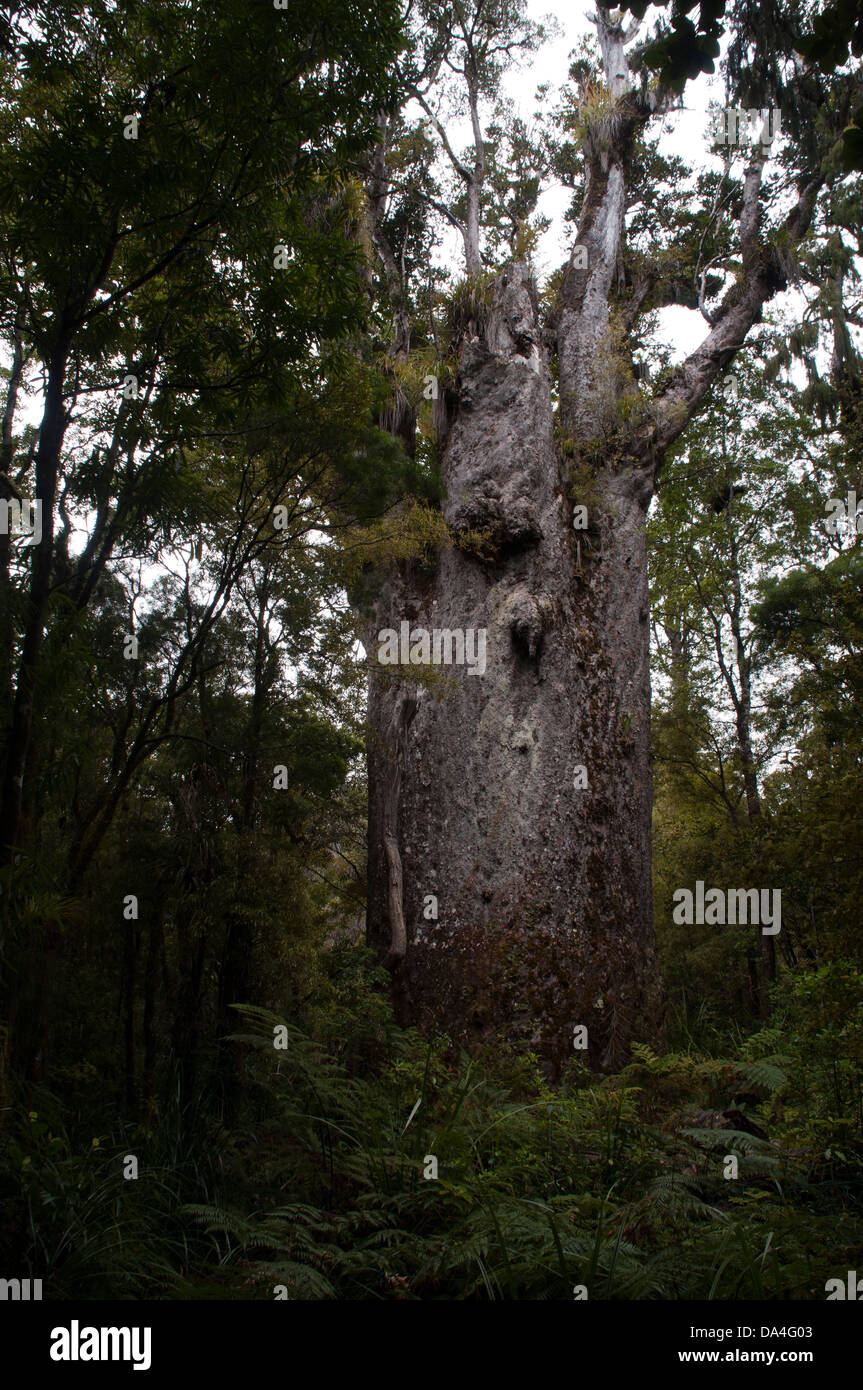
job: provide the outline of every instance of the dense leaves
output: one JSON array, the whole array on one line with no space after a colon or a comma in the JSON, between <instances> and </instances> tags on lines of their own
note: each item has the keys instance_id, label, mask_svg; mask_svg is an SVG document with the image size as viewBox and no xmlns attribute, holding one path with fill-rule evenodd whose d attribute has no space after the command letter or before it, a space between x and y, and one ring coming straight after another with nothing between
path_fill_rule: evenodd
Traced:
<instances>
[{"instance_id":1,"label":"dense leaves","mask_svg":"<svg viewBox=\"0 0 863 1390\"><path fill-rule=\"evenodd\" d=\"M588 197L583 147L612 119L593 49L576 54L554 131L539 131L503 100L503 72L543 37L521 3L416 5L403 22L396 4L74 3L7 5L0 30L0 314L6 394L0 443L0 499L40 501L45 544L0 533L0 732L5 783L0 890L0 1223L5 1271L45 1279L53 1298L568 1299L582 1286L591 1299L823 1299L825 1280L855 1266L863 1233L863 955L861 951L863 608L859 534L828 528L828 500L863 491L859 281L860 186L859 108L838 66L862 49L856 8L676 2L642 60L672 86L713 67L727 22L729 98L795 105L788 124L799 133L764 180L772 210L826 145L824 194L799 248L768 229L801 296L762 327L666 458L650 520L654 697L654 899L666 1000L664 1033L647 1037L616 1076L591 1075L576 1048L560 1079L500 1043L472 1053L395 1026L384 974L360 943L366 896L365 668L354 619L390 560L419 575L451 540L440 513L439 443L457 342L483 319L492 272L512 256L530 260L545 222L537 207L550 170L572 191L574 218ZM612 328L629 319L638 364L609 349L608 374L624 374L633 419L673 375L654 329L670 304L713 314L743 274L736 241L743 182L728 170L693 174L644 132L631 145L625 241L610 298ZM696 881L780 888L783 926L773 954L753 932L675 923L673 892ZM435 260L444 225L462 234L474 274L459 279ZM448 147L453 109L477 118L467 148ZM553 325L560 271L539 292Z\"/></svg>"}]
</instances>

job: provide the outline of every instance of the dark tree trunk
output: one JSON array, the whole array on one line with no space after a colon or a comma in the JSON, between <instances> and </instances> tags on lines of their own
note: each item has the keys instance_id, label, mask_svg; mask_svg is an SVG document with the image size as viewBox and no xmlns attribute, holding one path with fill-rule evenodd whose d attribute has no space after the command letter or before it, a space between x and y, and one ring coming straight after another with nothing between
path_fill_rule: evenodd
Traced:
<instances>
[{"instance_id":1,"label":"dark tree trunk","mask_svg":"<svg viewBox=\"0 0 863 1390\"><path fill-rule=\"evenodd\" d=\"M121 994L124 1046L124 1102L127 1115L134 1115L136 1107L136 1033L135 1010L137 963L137 929L134 921L127 921L125 925L124 955Z\"/></svg>"},{"instance_id":2,"label":"dark tree trunk","mask_svg":"<svg viewBox=\"0 0 863 1390\"><path fill-rule=\"evenodd\" d=\"M24 371L25 355L22 334L22 316L19 311L15 322L13 359L11 364L2 419L0 423L0 499L13 500L17 493L9 477L14 455L14 424L18 398ZM0 688L5 705L11 710L14 695L12 672L13 636L13 603L10 583L11 537L7 529L0 533L0 664Z\"/></svg>"},{"instance_id":3,"label":"dark tree trunk","mask_svg":"<svg viewBox=\"0 0 863 1390\"><path fill-rule=\"evenodd\" d=\"M155 1097L155 1081L157 1046L155 1019L160 955L162 948L162 922L160 916L154 912L150 922L144 980L144 996L142 1025L144 1052L143 1081L143 1098L147 1114L151 1112Z\"/></svg>"},{"instance_id":4,"label":"dark tree trunk","mask_svg":"<svg viewBox=\"0 0 863 1390\"><path fill-rule=\"evenodd\" d=\"M66 366L70 349L68 339L59 342L49 362L44 411L36 456L36 497L42 508L42 537L39 544L34 544L28 610L11 721L5 738L2 801L0 805L0 862L7 862L20 840L25 772L28 768L39 664L51 589L55 507L60 454L67 422L63 394Z\"/></svg>"}]
</instances>

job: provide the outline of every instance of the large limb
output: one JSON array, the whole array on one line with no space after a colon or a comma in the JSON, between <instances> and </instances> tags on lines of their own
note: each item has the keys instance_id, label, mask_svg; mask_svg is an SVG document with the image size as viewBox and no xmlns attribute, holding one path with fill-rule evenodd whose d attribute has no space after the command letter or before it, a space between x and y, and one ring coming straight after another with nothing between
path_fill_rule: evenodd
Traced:
<instances>
[{"instance_id":1,"label":"large limb","mask_svg":"<svg viewBox=\"0 0 863 1390\"><path fill-rule=\"evenodd\" d=\"M585 134L584 148L587 164L587 184L577 235L561 289L558 334L562 418L566 432L572 436L596 438L603 434L599 401L607 376L601 364L608 345L610 295L615 282L621 280L627 162L635 135L655 111L666 109L673 101L672 93L658 92L647 102L634 91L625 47L637 31L637 25L626 30L602 9L593 17L597 28L608 96L607 110ZM629 310L631 327L654 287L649 277L635 288Z\"/></svg>"},{"instance_id":2,"label":"large limb","mask_svg":"<svg viewBox=\"0 0 863 1390\"><path fill-rule=\"evenodd\" d=\"M725 369L742 346L748 332L761 319L764 306L773 295L787 286L785 267L775 242L789 249L796 248L810 227L818 193L824 182L824 174L819 171L804 183L773 244L763 244L760 235L760 196L763 161L756 157L749 165L745 178L740 227L743 279L729 288L713 320L713 327L697 349L684 361L652 405L651 451L657 462L685 428L695 414L716 376Z\"/></svg>"}]
</instances>

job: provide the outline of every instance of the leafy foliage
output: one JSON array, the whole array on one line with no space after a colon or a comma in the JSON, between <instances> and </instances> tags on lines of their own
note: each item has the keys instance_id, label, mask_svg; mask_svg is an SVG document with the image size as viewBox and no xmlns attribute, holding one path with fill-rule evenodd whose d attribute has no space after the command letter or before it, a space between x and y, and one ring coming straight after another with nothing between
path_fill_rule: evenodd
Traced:
<instances>
[{"instance_id":1,"label":"leafy foliage","mask_svg":"<svg viewBox=\"0 0 863 1390\"><path fill-rule=\"evenodd\" d=\"M395 1025L384 975L358 944L365 906L364 684L357 625L385 565L428 574L448 544L439 453L460 337L481 330L499 261L535 252L543 177L553 168L580 212L589 192L584 152L600 164L623 119L587 49L576 53L554 136L530 126L501 97L505 65L544 37L520 0L409 6L407 41L398 5L117 4L34 1L0 15L0 330L6 350L1 496L42 499L49 535L37 559L16 537L0 536L0 734L13 833L0 835L0 1217L7 1268L46 1280L53 1297L209 1299L403 1300L595 1299L811 1299L858 1257L863 1226L863 1042L860 546L825 528L824 499L859 485L862 370L853 334L861 190L841 170L860 166L860 111L849 80L829 68L860 49L859 18L846 1L801 7L679 2L640 57L666 83L712 69L729 9L728 97L794 105L768 205L800 177L820 129L839 127L810 237L781 263L808 293L800 322L772 321L703 411L666 462L649 528L654 608L655 912L667 1001L665 1034L637 1045L618 1075L593 1076L576 1054L553 1086L534 1057L497 1045L470 1055ZM724 174L690 172L642 134L632 144L625 240L602 337L595 458L561 433L561 485L592 509L597 475L650 419L646 375L672 371L654 342L655 314L671 305L711 312L741 271L735 257L742 190ZM696 935L670 920L675 887L712 876L719 883L773 882L783 893L778 965L733 927ZM433 262L442 221L462 232L478 263L460 280ZM448 100L465 94L477 123L466 151L448 146ZM541 291L548 327L559 310L560 270ZM42 425L21 422L21 396L43 393ZM466 531L457 542L491 565L484 532ZM645 311L624 350L622 323Z\"/></svg>"}]
</instances>

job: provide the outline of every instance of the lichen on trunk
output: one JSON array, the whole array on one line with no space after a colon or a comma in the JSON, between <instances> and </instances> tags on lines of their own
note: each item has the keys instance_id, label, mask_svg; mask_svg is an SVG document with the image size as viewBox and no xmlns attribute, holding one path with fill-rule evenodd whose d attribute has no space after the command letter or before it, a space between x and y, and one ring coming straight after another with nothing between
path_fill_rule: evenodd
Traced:
<instances>
[{"instance_id":1,"label":"lichen on trunk","mask_svg":"<svg viewBox=\"0 0 863 1390\"><path fill-rule=\"evenodd\" d=\"M572 524L573 504L556 448L550 379L531 286L524 266L511 266L498 277L483 335L463 342L456 386L458 405L444 452L445 514L456 544L439 552L433 572L418 578L395 568L388 576L370 619L370 812L369 937L391 961L402 1020L443 1027L463 1043L503 1035L535 1050L555 1073L572 1053L574 1027L587 1025L590 1061L603 1068L619 1065L652 997L654 957L649 886L648 629L643 496L611 473L599 482L603 513L592 519L593 548L581 550ZM414 680L409 666L376 666L375 634L406 622L414 629L486 630L486 671L452 665L438 685ZM399 928L387 843L396 830L402 871L405 956L392 959ZM482 530L489 540L480 552L457 544L460 534ZM438 918L427 920L422 905L433 894Z\"/></svg>"},{"instance_id":2,"label":"lichen on trunk","mask_svg":"<svg viewBox=\"0 0 863 1390\"><path fill-rule=\"evenodd\" d=\"M809 228L826 165L817 161L798 185L797 200L769 238L761 235L763 154L752 154L740 186L739 273L708 312L702 287L697 302L710 328L701 344L652 391L639 386L633 354L642 315L695 294L659 261L640 265L626 255L625 215L636 139L652 116L676 104L674 91L632 82L626 53L640 26L600 8L595 16L606 81L582 110L586 180L575 244L560 287L553 344L538 322L535 291L524 265L510 264L494 278L488 305L472 242L462 300L472 307L482 286L482 310L461 323L456 382L447 388L436 419L451 545L438 549L431 567L392 566L364 618L369 656L369 937L391 970L401 1019L443 1028L462 1044L503 1036L537 1052L554 1075L572 1053L575 1028L587 1028L588 1058L596 1068L615 1069L639 1034L656 1042L657 990L651 904L649 614L645 520L663 456L694 416L775 293L786 286L787 258ZM484 667L444 666L444 681L419 680L419 667L376 664L379 633L414 629L483 632L487 641ZM559 409L553 407L549 353L553 349L559 376ZM449 156L452 147L425 106Z\"/></svg>"}]
</instances>

